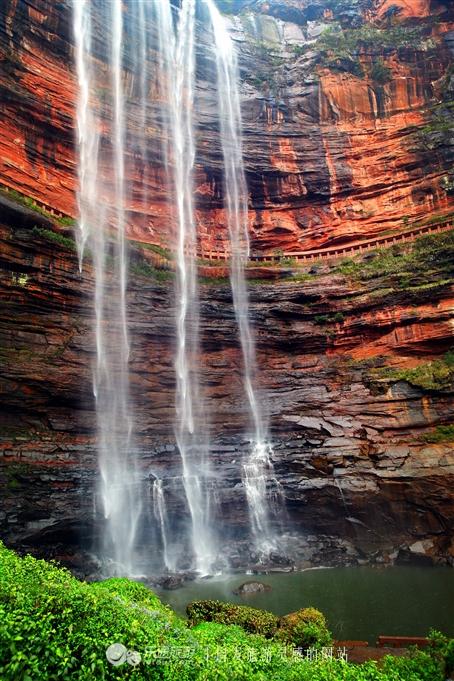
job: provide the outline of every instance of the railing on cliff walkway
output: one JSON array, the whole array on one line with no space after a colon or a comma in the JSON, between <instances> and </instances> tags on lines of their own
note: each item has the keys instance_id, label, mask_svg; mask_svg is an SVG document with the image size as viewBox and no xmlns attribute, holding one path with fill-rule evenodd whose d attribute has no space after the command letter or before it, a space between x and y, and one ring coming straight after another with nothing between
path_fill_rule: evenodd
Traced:
<instances>
[{"instance_id":1,"label":"railing on cliff walkway","mask_svg":"<svg viewBox=\"0 0 454 681\"><path fill-rule=\"evenodd\" d=\"M347 244L303 251L290 251L277 254L254 254L249 257L249 262L278 263L283 260L311 261L335 259L373 250L377 248L386 247L401 243L411 242L424 235L450 231L454 226L454 217L450 216L437 223L414 226L402 231L365 240L353 242ZM218 251L201 249L197 252L197 256L205 260L214 261L227 261L231 258L229 251ZM38 199L30 197L38 207L42 208L53 217L76 219L74 215L62 212ZM13 188L0 183L0 189L7 192L11 191Z\"/></svg>"}]
</instances>

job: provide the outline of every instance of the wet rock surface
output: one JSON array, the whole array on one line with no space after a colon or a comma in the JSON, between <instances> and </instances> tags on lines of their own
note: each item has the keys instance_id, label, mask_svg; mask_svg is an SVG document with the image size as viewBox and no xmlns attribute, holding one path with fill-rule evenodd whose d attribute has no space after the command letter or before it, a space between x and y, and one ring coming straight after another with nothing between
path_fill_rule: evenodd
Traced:
<instances>
[{"instance_id":1,"label":"wet rock surface","mask_svg":"<svg viewBox=\"0 0 454 681\"><path fill-rule=\"evenodd\" d=\"M266 283L251 288L251 314L256 331L263 403L270 417L274 468L285 499L286 515L278 529L279 547L265 558L250 543L245 491L241 479L241 464L248 451L246 402L242 381L242 364L230 293L226 285L202 286L200 367L212 437L211 461L216 474L216 500L212 516L219 530L217 570L286 571L322 565L392 564L399 561L453 564L453 450L451 442L430 443L420 438L438 424L453 422L454 412L452 390L425 390L401 380L370 381L370 361L402 367L440 356L451 344L452 291L449 283L419 295L418 301L411 292L381 293L379 279L354 286L338 274L327 273L312 281ZM103 572L92 550L103 533L102 507L96 493L98 481L94 404L91 383L94 343L91 328L92 271L88 261L80 274L75 252L10 221L0 228L2 263L0 274L1 399L0 456L2 537L9 545L66 563L79 575L93 578ZM184 535L189 513L184 501L180 458L174 441L173 286L137 276L131 280L128 293L131 331L131 389L137 433L135 444L152 519L151 484L161 477L169 512L180 521L177 531ZM143 532L143 554L152 561L160 553L161 543L157 529ZM315 319L320 313L332 315L342 308L344 320L321 325ZM180 574L191 570L190 553Z\"/></svg>"},{"instance_id":2,"label":"wet rock surface","mask_svg":"<svg viewBox=\"0 0 454 681\"><path fill-rule=\"evenodd\" d=\"M250 596L258 593L262 593L271 591L272 587L268 585L261 582L253 581L247 581L240 585L237 589L233 590L233 594L244 596Z\"/></svg>"}]
</instances>

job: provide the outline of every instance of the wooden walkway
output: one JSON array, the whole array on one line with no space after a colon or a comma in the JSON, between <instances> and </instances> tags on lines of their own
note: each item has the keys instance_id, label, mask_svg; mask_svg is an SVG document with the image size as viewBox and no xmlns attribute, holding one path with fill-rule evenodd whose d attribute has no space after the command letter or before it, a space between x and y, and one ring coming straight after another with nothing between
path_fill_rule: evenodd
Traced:
<instances>
[{"instance_id":1,"label":"wooden walkway","mask_svg":"<svg viewBox=\"0 0 454 681\"><path fill-rule=\"evenodd\" d=\"M250 256L250 262L277 263L283 260L310 261L347 257L369 251L415 240L421 236L454 230L454 220L452 216L436 224L428 224L421 226L416 226L391 235L378 236L372 239L354 242L347 244L312 250L293 252L286 252L278 255L264 254ZM227 260L231 257L227 252L202 251L199 256L207 260Z\"/></svg>"},{"instance_id":2,"label":"wooden walkway","mask_svg":"<svg viewBox=\"0 0 454 681\"><path fill-rule=\"evenodd\" d=\"M321 260L336 259L350 256L401 243L411 242L420 237L426 235L449 231L454 229L454 217L451 216L435 224L428 224L410 227L400 232L337 246L303 251L292 251L279 254L258 254L250 255L249 263L277 263L289 259L306 262ZM202 250L196 252L199 258L210 261L229 261L230 253L226 251ZM37 199L30 197L38 207L47 211L51 216L61 218L67 217L77 219L74 215L64 213ZM0 183L0 188L8 193L12 188Z\"/></svg>"}]
</instances>

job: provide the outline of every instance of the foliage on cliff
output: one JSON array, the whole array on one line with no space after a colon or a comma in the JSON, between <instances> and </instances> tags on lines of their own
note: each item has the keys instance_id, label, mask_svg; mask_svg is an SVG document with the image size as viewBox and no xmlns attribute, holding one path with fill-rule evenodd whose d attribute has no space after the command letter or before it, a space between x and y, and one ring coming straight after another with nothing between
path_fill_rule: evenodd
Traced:
<instances>
[{"instance_id":1,"label":"foliage on cliff","mask_svg":"<svg viewBox=\"0 0 454 681\"><path fill-rule=\"evenodd\" d=\"M415 386L428 390L437 390L450 391L454 389L454 351L449 351L443 357L429 362L424 362L413 368L403 369L389 368L385 367L372 370L373 375L388 379L395 381L405 381Z\"/></svg>"},{"instance_id":2,"label":"foliage on cliff","mask_svg":"<svg viewBox=\"0 0 454 681\"><path fill-rule=\"evenodd\" d=\"M22 559L0 544L0 677L5 681L36 681L67 679L111 679L120 678L188 681L192 680L251 681L388 681L442 681L449 642L440 638L434 655L421 651L408 658L387 658L379 668L374 661L358 666L340 660L308 661L281 644L268 641L261 636L248 634L238 627L214 623L203 623L191 629L165 606L144 586L125 579L112 579L96 584L82 583L72 577L68 571L28 556ZM115 666L106 660L106 649L116 642L141 655L141 662L136 666L126 663Z\"/></svg>"},{"instance_id":3,"label":"foliage on cliff","mask_svg":"<svg viewBox=\"0 0 454 681\"><path fill-rule=\"evenodd\" d=\"M383 84L391 79L391 71L384 64L382 60L383 56L408 47L425 50L431 47L433 44L423 39L420 27L395 26L386 28L378 28L367 25L359 27L341 30L337 27L331 27L324 32L317 42L316 47L320 52L322 65L333 70L346 71L360 77L366 75L365 64L360 60L361 55L367 54L373 60L369 72L370 77L378 83Z\"/></svg>"},{"instance_id":4,"label":"foliage on cliff","mask_svg":"<svg viewBox=\"0 0 454 681\"><path fill-rule=\"evenodd\" d=\"M449 280L454 274L454 230L444 233L420 237L409 247L402 247L398 245L376 250L367 261L351 258L343 260L336 268L340 273L359 281L365 281L381 277L388 277L397 288L407 289L419 285L425 286L434 285L442 280Z\"/></svg>"}]
</instances>

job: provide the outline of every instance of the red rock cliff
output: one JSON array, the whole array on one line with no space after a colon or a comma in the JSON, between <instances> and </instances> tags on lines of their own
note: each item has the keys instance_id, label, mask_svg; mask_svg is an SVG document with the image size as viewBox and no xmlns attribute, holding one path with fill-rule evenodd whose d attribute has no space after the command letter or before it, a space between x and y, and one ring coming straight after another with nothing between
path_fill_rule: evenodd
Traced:
<instances>
[{"instance_id":1,"label":"red rock cliff","mask_svg":"<svg viewBox=\"0 0 454 681\"><path fill-rule=\"evenodd\" d=\"M255 250L301 250L337 242L346 242L404 227L404 223L452 211L452 193L446 191L442 179L451 168L454 156L449 140L434 152L422 143L418 131L431 124L434 115L433 106L442 100L449 86L453 20L450 3L437 0L400 0L396 2L362 0L352 8L343 0L331 0L323 6L303 0L275 0L269 3L246 2L252 14L231 17L232 31L240 51L245 155L250 197L250 228ZM5 0L0 9L0 181L65 213L75 215L74 101L75 93L70 4L40 0ZM198 116L199 121L196 190L201 248L222 250L227 246L222 207L222 169L213 97L211 68L201 64L199 71ZM129 232L136 239L164 244L172 243L172 221L166 199L169 189L161 159L159 130L154 129L149 142L146 207L136 186L129 200ZM341 50L323 45L322 31L343 28L347 43ZM141 171L131 156L127 168L133 186ZM156 94L151 85L150 103Z\"/></svg>"}]
</instances>

